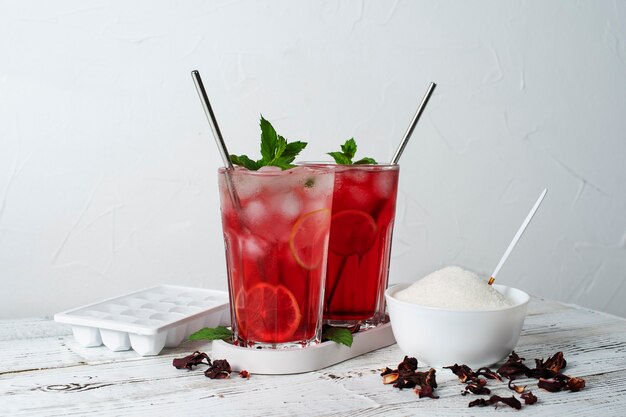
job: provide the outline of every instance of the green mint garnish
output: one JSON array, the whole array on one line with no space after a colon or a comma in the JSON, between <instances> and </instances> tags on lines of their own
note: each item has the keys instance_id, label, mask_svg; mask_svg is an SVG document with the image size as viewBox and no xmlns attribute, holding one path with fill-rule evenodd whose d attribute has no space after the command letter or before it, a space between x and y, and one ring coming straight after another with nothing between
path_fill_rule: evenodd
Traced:
<instances>
[{"instance_id":1,"label":"green mint garnish","mask_svg":"<svg viewBox=\"0 0 626 417\"><path fill-rule=\"evenodd\" d=\"M332 156L337 164L347 165L354 164L378 164L373 158L365 157L357 161L353 162L352 160L356 154L357 146L355 140L352 138L345 142L345 144L341 145L341 152L329 152L328 155Z\"/></svg>"},{"instance_id":2,"label":"green mint garnish","mask_svg":"<svg viewBox=\"0 0 626 417\"><path fill-rule=\"evenodd\" d=\"M346 346L351 347L353 342L353 336L351 331L345 328L329 326L324 326L322 336L322 341L333 341L337 343L342 344Z\"/></svg>"},{"instance_id":3,"label":"green mint garnish","mask_svg":"<svg viewBox=\"0 0 626 417\"><path fill-rule=\"evenodd\" d=\"M258 170L262 165L259 164L259 162L251 160L245 155L239 155L241 156L234 155L230 155L231 162L236 165L242 166L250 170Z\"/></svg>"},{"instance_id":4,"label":"green mint garnish","mask_svg":"<svg viewBox=\"0 0 626 417\"><path fill-rule=\"evenodd\" d=\"M260 148L262 159L255 161L244 155L230 155L232 163L246 168L250 170L257 170L264 166L274 166L279 167L284 170L295 167L292 163L300 152L307 146L307 142L295 141L289 143L283 136L278 135L272 124L261 116L260 124L261 130L261 146Z\"/></svg>"},{"instance_id":5,"label":"green mint garnish","mask_svg":"<svg viewBox=\"0 0 626 417\"><path fill-rule=\"evenodd\" d=\"M213 328L204 328L197 331L189 336L187 340L228 340L232 338L233 334L231 330L224 326L220 326Z\"/></svg>"},{"instance_id":6,"label":"green mint garnish","mask_svg":"<svg viewBox=\"0 0 626 417\"><path fill-rule=\"evenodd\" d=\"M233 336L233 331L224 326L218 326L214 328L204 328L195 332L188 337L188 340L192 341L203 340L230 340ZM322 341L331 341L351 347L353 342L353 338L352 333L349 329L324 325L322 336Z\"/></svg>"}]
</instances>

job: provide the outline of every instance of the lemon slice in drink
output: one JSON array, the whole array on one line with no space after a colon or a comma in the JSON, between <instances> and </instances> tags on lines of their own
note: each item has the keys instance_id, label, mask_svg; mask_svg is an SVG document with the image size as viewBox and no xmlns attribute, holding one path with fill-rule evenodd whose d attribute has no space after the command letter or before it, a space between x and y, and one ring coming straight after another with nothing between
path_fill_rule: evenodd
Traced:
<instances>
[{"instance_id":1,"label":"lemon slice in drink","mask_svg":"<svg viewBox=\"0 0 626 417\"><path fill-rule=\"evenodd\" d=\"M289 341L300 325L302 315L297 300L291 291L283 285L274 285L262 282L247 290L241 290L236 299L235 306L240 332L249 340L271 343L277 343Z\"/></svg>"},{"instance_id":2,"label":"lemon slice in drink","mask_svg":"<svg viewBox=\"0 0 626 417\"><path fill-rule=\"evenodd\" d=\"M339 212L332 216L331 223L331 233L329 245L329 249L336 254L342 256L361 255L370 250L376 240L377 230L377 226L376 222L370 214L360 210L349 209Z\"/></svg>"},{"instance_id":3,"label":"lemon slice in drink","mask_svg":"<svg viewBox=\"0 0 626 417\"><path fill-rule=\"evenodd\" d=\"M315 269L321 264L326 246L324 241L328 235L330 220L330 210L325 208L304 214L298 218L291 231L289 243L292 256L297 263L303 268L307 270L311 270Z\"/></svg>"}]
</instances>

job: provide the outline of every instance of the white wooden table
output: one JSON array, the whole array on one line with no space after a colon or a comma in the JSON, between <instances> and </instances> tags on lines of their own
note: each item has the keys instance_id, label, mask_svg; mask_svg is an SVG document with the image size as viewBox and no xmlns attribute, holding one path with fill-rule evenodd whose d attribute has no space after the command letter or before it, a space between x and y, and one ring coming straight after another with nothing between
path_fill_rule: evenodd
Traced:
<instances>
[{"instance_id":1,"label":"white wooden table","mask_svg":"<svg viewBox=\"0 0 626 417\"><path fill-rule=\"evenodd\" d=\"M563 351L568 362L565 374L586 378L587 386L583 391L552 393L537 389L535 381L527 380L540 401L519 411L505 407L467 408L468 402L479 397L474 395L460 396L463 387L448 370L438 370L437 375L439 400L419 399L412 390L398 390L382 383L378 372L385 366L395 367L404 357L396 344L320 371L305 374L278 376L252 375L248 380L232 375L230 380L210 380L203 375L204 365L189 371L175 369L171 364L173 357L182 357L196 350L211 352L211 343L185 342L178 348L164 351L157 357L139 357L133 352L112 353L106 347L82 348L74 342L69 328L47 319L0 320L0 416L128 416L132 415L169 416L279 416L305 415L368 416L425 415L458 416L512 413L547 416L626 416L626 320L605 314L549 301L533 299L520 341L515 351L528 360L548 356L559 350ZM504 383L489 382L493 392L506 397L512 394Z\"/></svg>"}]
</instances>

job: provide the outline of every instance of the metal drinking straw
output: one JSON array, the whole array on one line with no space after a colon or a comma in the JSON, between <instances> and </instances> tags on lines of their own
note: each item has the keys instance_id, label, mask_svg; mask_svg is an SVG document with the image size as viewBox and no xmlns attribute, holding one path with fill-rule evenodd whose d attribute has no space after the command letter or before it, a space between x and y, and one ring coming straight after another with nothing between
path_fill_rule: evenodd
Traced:
<instances>
[{"instance_id":1,"label":"metal drinking straw","mask_svg":"<svg viewBox=\"0 0 626 417\"><path fill-rule=\"evenodd\" d=\"M538 209L545 196L547 192L547 188L543 190L543 191L518 230L509 245L493 273L489 279L488 284L492 285L495 280L497 274L505 262L516 245Z\"/></svg>"},{"instance_id":2,"label":"metal drinking straw","mask_svg":"<svg viewBox=\"0 0 626 417\"><path fill-rule=\"evenodd\" d=\"M227 171L225 174L226 184L231 198L234 205L238 210L241 206L241 203L235 189L231 176L229 174L235 169L230 159L228 151L215 116L211 106L199 72L197 70L193 70L191 74L206 115L210 125L219 151Z\"/></svg>"},{"instance_id":3,"label":"metal drinking straw","mask_svg":"<svg viewBox=\"0 0 626 417\"><path fill-rule=\"evenodd\" d=\"M391 164L397 164L417 124L420 118L422 113L426 106L436 86L435 82L431 82L428 89L421 102L406 132L401 142L392 159Z\"/></svg>"},{"instance_id":4,"label":"metal drinking straw","mask_svg":"<svg viewBox=\"0 0 626 417\"><path fill-rule=\"evenodd\" d=\"M229 154L210 103L200 75L197 70L193 70L191 74L206 115L210 125L217 145L226 168L231 170L234 168L229 156Z\"/></svg>"}]
</instances>

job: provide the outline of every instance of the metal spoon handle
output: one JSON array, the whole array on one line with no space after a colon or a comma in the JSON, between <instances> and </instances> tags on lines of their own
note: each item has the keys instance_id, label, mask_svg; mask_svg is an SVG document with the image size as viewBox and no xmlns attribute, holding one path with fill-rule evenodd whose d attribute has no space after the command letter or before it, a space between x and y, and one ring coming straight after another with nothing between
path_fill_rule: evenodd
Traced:
<instances>
[{"instance_id":1,"label":"metal spoon handle","mask_svg":"<svg viewBox=\"0 0 626 417\"><path fill-rule=\"evenodd\" d=\"M392 164L397 164L417 124L421 115L427 104L436 86L435 82L431 82L428 89L421 102L402 140L391 161Z\"/></svg>"},{"instance_id":2,"label":"metal spoon handle","mask_svg":"<svg viewBox=\"0 0 626 417\"><path fill-rule=\"evenodd\" d=\"M193 70L191 74L206 115L210 125L222 159L226 168L231 170L234 168L229 156L229 154L210 103L200 75L197 70Z\"/></svg>"},{"instance_id":3,"label":"metal spoon handle","mask_svg":"<svg viewBox=\"0 0 626 417\"><path fill-rule=\"evenodd\" d=\"M492 274L488 282L489 285L493 284L494 281L497 274L503 265L518 242L527 227L538 209L545 196L547 192L547 188L543 190L543 191L518 230L513 239L510 243L504 254L500 260L496 268Z\"/></svg>"}]
</instances>

